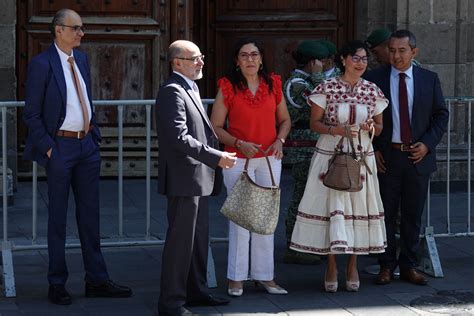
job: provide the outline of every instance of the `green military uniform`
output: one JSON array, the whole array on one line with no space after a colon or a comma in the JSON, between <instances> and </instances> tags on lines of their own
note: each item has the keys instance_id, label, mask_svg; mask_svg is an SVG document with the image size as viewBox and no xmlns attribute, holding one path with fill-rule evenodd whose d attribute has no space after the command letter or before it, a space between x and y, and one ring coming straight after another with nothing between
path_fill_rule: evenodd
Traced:
<instances>
[{"instance_id":1,"label":"green military uniform","mask_svg":"<svg viewBox=\"0 0 474 316\"><path fill-rule=\"evenodd\" d=\"M303 196L310 164L314 150L314 146L320 135L310 130L310 120L311 108L306 101L307 97L317 85L325 79L341 75L341 70L335 67L328 78L322 73L308 74L299 69L294 70L284 85L284 93L292 123L292 129L288 136L287 147L285 147L286 162L293 164L292 171L292 175L295 181L292 199L289 207L287 211L286 230L288 244L289 244L293 230L300 201Z\"/></svg>"},{"instance_id":2,"label":"green military uniform","mask_svg":"<svg viewBox=\"0 0 474 316\"><path fill-rule=\"evenodd\" d=\"M306 102L307 97L317 85L325 79L323 73L309 74L299 69L293 71L283 87L284 93L292 123L292 128L288 136L287 145L285 152L286 161L292 164L292 174L295 182L292 199L287 211L286 228L287 242L289 244L295 223L299 204L304 192L311 159L314 151L314 146L319 136L318 134L310 130L309 126L310 122L311 107Z\"/></svg>"},{"instance_id":3,"label":"green military uniform","mask_svg":"<svg viewBox=\"0 0 474 316\"><path fill-rule=\"evenodd\" d=\"M317 85L327 78L324 72L314 73L310 74L300 69L295 69L285 83L283 89L284 94L288 108L292 123L292 128L285 144L285 162L293 164L292 173L294 180L294 186L293 195L287 213L286 226L287 244L289 245L294 227L299 204L303 196L309 171L311 161L314 151L314 147L320 135L310 130L310 124L311 108L307 103L307 98ZM317 41L305 41L298 46L297 52L305 56L315 59L320 59L327 58L335 54L335 45L329 42ZM314 264L320 261L318 256L295 252L287 248L287 254L285 254L285 262ZM325 71L331 77L341 74L340 70L336 67L331 71Z\"/></svg>"}]
</instances>

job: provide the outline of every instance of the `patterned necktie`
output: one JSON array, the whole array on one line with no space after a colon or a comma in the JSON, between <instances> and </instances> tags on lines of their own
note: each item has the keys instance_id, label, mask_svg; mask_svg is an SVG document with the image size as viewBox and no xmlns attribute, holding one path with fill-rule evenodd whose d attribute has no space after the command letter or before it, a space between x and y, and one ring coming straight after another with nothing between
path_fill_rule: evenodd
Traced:
<instances>
[{"instance_id":1,"label":"patterned necktie","mask_svg":"<svg viewBox=\"0 0 474 316\"><path fill-rule=\"evenodd\" d=\"M400 127L400 134L401 140L403 144L411 144L411 137L412 139L411 131L409 114L408 103L408 99L406 83L405 81L406 75L405 73L399 73L399 105Z\"/></svg>"},{"instance_id":2,"label":"patterned necktie","mask_svg":"<svg viewBox=\"0 0 474 316\"><path fill-rule=\"evenodd\" d=\"M67 61L71 65L71 69L74 85L79 98L80 103L83 114L84 124L84 130L86 134L89 130L90 124L90 120L87 108L87 104L85 101L82 91L79 78L75 69L74 60L73 56L69 57Z\"/></svg>"}]
</instances>

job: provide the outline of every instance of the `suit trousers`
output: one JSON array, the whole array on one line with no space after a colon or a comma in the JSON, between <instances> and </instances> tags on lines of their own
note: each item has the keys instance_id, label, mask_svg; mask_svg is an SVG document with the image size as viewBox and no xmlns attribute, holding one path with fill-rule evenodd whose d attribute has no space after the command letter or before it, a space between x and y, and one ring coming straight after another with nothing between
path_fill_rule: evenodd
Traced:
<instances>
[{"instance_id":1,"label":"suit trousers","mask_svg":"<svg viewBox=\"0 0 474 316\"><path fill-rule=\"evenodd\" d=\"M177 310L187 302L203 299L207 295L206 282L209 237L208 220L208 197L185 197L167 196L168 202L167 216L168 218L168 226L162 259L162 269L161 274L159 306L160 310Z\"/></svg>"},{"instance_id":2,"label":"suit trousers","mask_svg":"<svg viewBox=\"0 0 474 316\"><path fill-rule=\"evenodd\" d=\"M387 239L387 247L385 252L379 256L379 262L381 267L393 270L399 265L401 269L407 269L417 267L417 253L420 243L420 238L421 220L426 200L429 180L429 174L422 175L418 174L415 166L409 158L409 153L394 149L392 149L390 157L386 161L386 165L387 169L385 174L379 174L380 181L381 195L384 207ZM400 236L401 246L398 261L396 257L396 231L398 211L400 208Z\"/></svg>"},{"instance_id":3,"label":"suit trousers","mask_svg":"<svg viewBox=\"0 0 474 316\"><path fill-rule=\"evenodd\" d=\"M249 274L251 279L265 281L273 280L274 276L274 235L262 235L250 232L229 220L229 244L227 277L231 280L238 281L248 280ZM264 157L250 159L248 169L248 173L251 179L260 185L270 187L272 183L267 163ZM246 159L242 158L238 158L236 164L233 168L224 170L224 182L227 192L231 191L244 168ZM269 158L276 184L279 185L281 173L281 160L277 160L273 156Z\"/></svg>"},{"instance_id":4,"label":"suit trousers","mask_svg":"<svg viewBox=\"0 0 474 316\"><path fill-rule=\"evenodd\" d=\"M73 191L76 209L76 220L82 251L85 273L85 280L89 282L101 282L109 279L105 263L100 246L99 182L101 161L99 147L94 141L90 133L85 138L81 139L60 137L56 137L55 146L52 150L51 156L46 166L49 204L48 209L48 247L49 261L48 280L50 284L65 284L68 276L65 255L66 223L70 187Z\"/></svg>"}]
</instances>

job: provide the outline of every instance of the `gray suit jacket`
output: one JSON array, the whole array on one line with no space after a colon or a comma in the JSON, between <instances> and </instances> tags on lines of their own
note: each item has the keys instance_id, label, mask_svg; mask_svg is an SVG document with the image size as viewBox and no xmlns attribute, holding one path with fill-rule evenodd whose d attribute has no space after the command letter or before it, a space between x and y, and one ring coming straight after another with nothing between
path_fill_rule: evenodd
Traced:
<instances>
[{"instance_id":1,"label":"gray suit jacket","mask_svg":"<svg viewBox=\"0 0 474 316\"><path fill-rule=\"evenodd\" d=\"M195 98L191 88L183 78L173 72L169 79L161 86L156 101L156 117L159 145L158 188L159 192L168 196L209 196L213 191L217 167L221 156L217 137L211 125L210 121L199 100Z\"/></svg>"}]
</instances>

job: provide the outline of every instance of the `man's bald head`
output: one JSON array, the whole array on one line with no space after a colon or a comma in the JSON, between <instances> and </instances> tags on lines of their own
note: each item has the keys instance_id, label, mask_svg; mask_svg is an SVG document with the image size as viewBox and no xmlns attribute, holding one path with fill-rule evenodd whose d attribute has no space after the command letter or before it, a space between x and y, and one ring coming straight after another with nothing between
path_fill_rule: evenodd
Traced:
<instances>
[{"instance_id":1,"label":"man's bald head","mask_svg":"<svg viewBox=\"0 0 474 316\"><path fill-rule=\"evenodd\" d=\"M204 63L203 61L204 57L201 53L199 47L191 41L183 40L178 40L169 45L168 56L171 66L173 70L180 73L191 80L196 80L202 78L202 70Z\"/></svg>"},{"instance_id":2,"label":"man's bald head","mask_svg":"<svg viewBox=\"0 0 474 316\"><path fill-rule=\"evenodd\" d=\"M81 18L80 17L78 13L70 9L62 9L58 11L57 11L54 16L50 26L51 35L52 35L54 39L56 36L56 26L64 24L67 17L70 16L77 17Z\"/></svg>"},{"instance_id":3,"label":"man's bald head","mask_svg":"<svg viewBox=\"0 0 474 316\"><path fill-rule=\"evenodd\" d=\"M196 44L190 41L184 40L177 40L172 43L169 47L168 53L168 57L170 61L177 57L181 56L182 54L190 51L194 51L199 50L199 49Z\"/></svg>"}]
</instances>

